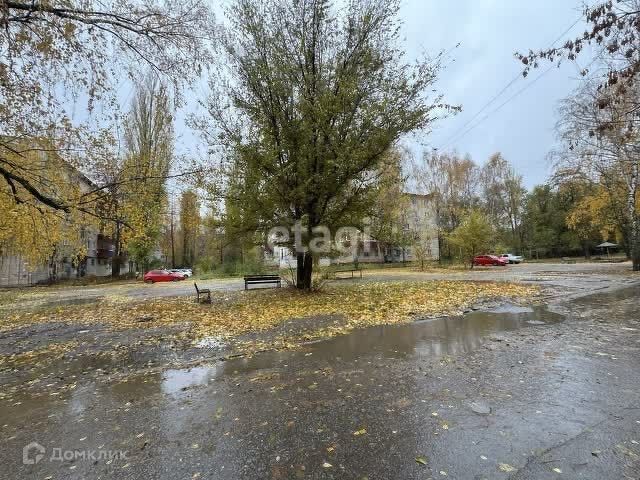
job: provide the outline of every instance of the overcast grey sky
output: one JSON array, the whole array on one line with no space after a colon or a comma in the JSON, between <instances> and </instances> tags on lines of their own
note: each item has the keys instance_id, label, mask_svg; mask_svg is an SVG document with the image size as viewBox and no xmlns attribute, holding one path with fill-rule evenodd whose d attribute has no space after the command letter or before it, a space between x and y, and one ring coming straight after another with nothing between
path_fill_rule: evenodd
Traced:
<instances>
[{"instance_id":1,"label":"overcast grey sky","mask_svg":"<svg viewBox=\"0 0 640 480\"><path fill-rule=\"evenodd\" d=\"M553 128L557 119L556 110L558 101L573 91L581 81L578 68L587 66L591 59L589 55L578 60L579 67L571 63L550 70L513 100L481 122L483 117L497 108L510 97L549 68L545 63L526 78L520 78L466 128L480 122L476 128L454 141L449 141L475 114L521 71L522 66L513 56L514 52L547 47L580 18L559 44L585 30L581 15L582 9L580 0L403 0L401 13L408 54L412 57L418 56L421 51L434 52L450 49L460 42L460 46L452 52L454 60L443 73L438 84L450 104L462 104L463 112L454 117L443 120L426 140L429 148L446 146L471 155L477 162L482 163L494 152L501 151L523 176L528 187L545 181L549 172L546 156L554 142Z\"/></svg>"},{"instance_id":2,"label":"overcast grey sky","mask_svg":"<svg viewBox=\"0 0 640 480\"><path fill-rule=\"evenodd\" d=\"M514 52L547 47L571 26L573 26L556 45L583 32L582 0L402 0L400 15L404 24L402 30L403 44L409 58L417 58L424 52L434 55L442 50L451 51L447 68L442 73L437 86L450 104L460 104L464 111L438 123L432 134L420 138L424 146L414 145L416 153L436 147L470 154L477 163L484 163L493 152L501 151L523 177L527 187L544 182L548 177L550 169L546 157L555 142L553 131L557 118L556 112L558 101L573 91L582 80L578 72L591 61L590 53L579 58L577 64L568 63L544 73L549 67L545 63L526 78L521 77L522 65L514 57ZM203 151L199 138L184 125L185 110L192 112L198 110L193 97L187 108L178 114L178 152ZM473 120L474 115L516 76L518 77L509 88ZM507 100L534 80L533 84L494 113ZM204 81L194 92L195 96L205 96ZM477 124L475 128L462 135L467 130ZM216 12L222 13L219 4Z\"/></svg>"}]
</instances>

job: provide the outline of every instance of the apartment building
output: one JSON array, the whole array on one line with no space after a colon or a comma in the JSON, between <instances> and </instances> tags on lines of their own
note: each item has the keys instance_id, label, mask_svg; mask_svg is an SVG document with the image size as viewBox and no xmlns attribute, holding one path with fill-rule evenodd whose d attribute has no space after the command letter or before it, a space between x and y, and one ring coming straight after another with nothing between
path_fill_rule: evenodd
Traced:
<instances>
[{"instance_id":1,"label":"apartment building","mask_svg":"<svg viewBox=\"0 0 640 480\"><path fill-rule=\"evenodd\" d=\"M63 280L86 277L107 277L111 275L112 260L115 253L115 245L112 239L100 232L95 226L79 225L70 222L67 228L76 230L84 248L85 254L79 258L74 254L77 249L77 244L72 248L66 239L56 246L48 262L37 265L33 265L20 255L11 252L11 245L5 245L0 252L0 287L43 284ZM96 186L84 175L70 165L65 163L67 170L66 175L69 181L79 185L81 192L87 192L94 190ZM120 275L126 274L131 267L126 260L121 263ZM42 162L46 165L48 153L43 155Z\"/></svg>"},{"instance_id":2,"label":"apartment building","mask_svg":"<svg viewBox=\"0 0 640 480\"><path fill-rule=\"evenodd\" d=\"M398 236L403 238L403 242L392 244L382 242L372 237L359 239L358 244L346 254L336 257L326 257L320 259L320 265L326 266L332 264L351 263L355 262L364 263L385 263L408 262L427 259L439 260L439 244L437 235L436 220L431 196L412 193L404 193L406 209L401 216L397 229L402 234ZM276 246L264 253L266 261L281 268L294 268L297 264L296 255L288 246Z\"/></svg>"}]
</instances>

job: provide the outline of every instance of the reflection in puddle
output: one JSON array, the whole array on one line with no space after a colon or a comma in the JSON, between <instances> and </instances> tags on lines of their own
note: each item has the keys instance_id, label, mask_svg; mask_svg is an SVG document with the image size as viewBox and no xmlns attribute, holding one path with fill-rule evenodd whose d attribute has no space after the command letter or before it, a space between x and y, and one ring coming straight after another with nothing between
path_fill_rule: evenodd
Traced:
<instances>
[{"instance_id":1,"label":"reflection in puddle","mask_svg":"<svg viewBox=\"0 0 640 480\"><path fill-rule=\"evenodd\" d=\"M176 393L187 387L207 384L218 376L228 374L245 373L274 367L280 364L293 364L303 361L304 357L312 355L314 362L323 361L330 363L337 361L346 361L367 355L380 355L390 358L400 358L412 355L423 356L437 356L461 354L477 348L483 344L490 335L522 328L555 323L562 320L564 316L549 311L543 307L526 308L512 305L507 305L488 311L476 311L463 316L442 318L431 320L423 320L401 325L385 325L356 330L349 334L320 341L307 345L304 352L297 351L268 352L247 358L238 358L210 367L166 371L162 389L168 393Z\"/></svg>"},{"instance_id":2,"label":"reflection in puddle","mask_svg":"<svg viewBox=\"0 0 640 480\"><path fill-rule=\"evenodd\" d=\"M535 323L539 324L556 323L564 317L539 307L524 309L517 307L510 307L501 312L497 311L476 311L460 317L448 317L431 320L424 320L402 325L384 325L356 331L348 335L335 338L314 344L313 354L325 357L338 356L344 360L370 353L377 353L389 357L405 356L414 354L424 356L437 356L463 353L474 349L483 343L490 334L518 329Z\"/></svg>"},{"instance_id":3,"label":"reflection in puddle","mask_svg":"<svg viewBox=\"0 0 640 480\"><path fill-rule=\"evenodd\" d=\"M195 367L190 369L180 369L166 370L163 376L161 389L163 393L170 394L174 394L182 391L188 388L201 385L208 385L210 380L213 380L217 375L217 367Z\"/></svg>"},{"instance_id":4,"label":"reflection in puddle","mask_svg":"<svg viewBox=\"0 0 640 480\"><path fill-rule=\"evenodd\" d=\"M521 306L510 304L504 304L487 310L488 312L495 313L530 313L534 312L534 309L530 307Z\"/></svg>"}]
</instances>

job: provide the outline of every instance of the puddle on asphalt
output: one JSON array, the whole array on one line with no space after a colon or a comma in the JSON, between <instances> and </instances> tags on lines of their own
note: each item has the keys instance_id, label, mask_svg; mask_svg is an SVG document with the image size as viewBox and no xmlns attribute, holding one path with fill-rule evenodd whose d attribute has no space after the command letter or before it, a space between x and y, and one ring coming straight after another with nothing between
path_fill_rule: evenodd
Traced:
<instances>
[{"instance_id":1,"label":"puddle on asphalt","mask_svg":"<svg viewBox=\"0 0 640 480\"><path fill-rule=\"evenodd\" d=\"M162 390L166 393L177 393L190 387L205 385L222 375L244 373L304 362L305 357L312 356L314 363L325 361L329 363L347 361L367 355L378 355L389 358L403 358L409 356L440 356L461 354L476 349L488 340L491 335L527 327L533 328L562 321L563 315L549 311L546 307L521 307L513 305L504 305L488 311L475 311L462 316L423 320L401 325L385 325L356 330L349 334L308 344L303 351L266 352L247 358L237 358L209 367L205 366L189 369L166 370L163 375Z\"/></svg>"},{"instance_id":2,"label":"puddle on asphalt","mask_svg":"<svg viewBox=\"0 0 640 480\"><path fill-rule=\"evenodd\" d=\"M510 304L504 304L487 310L487 312L492 313L530 313L534 312L534 309L530 307L516 305Z\"/></svg>"},{"instance_id":3,"label":"puddle on asphalt","mask_svg":"<svg viewBox=\"0 0 640 480\"><path fill-rule=\"evenodd\" d=\"M634 285L629 287L616 289L615 290L602 292L580 298L574 301L574 303L580 306L595 307L605 306L615 302L627 308L630 314L640 311L640 285Z\"/></svg>"},{"instance_id":4,"label":"puddle on asphalt","mask_svg":"<svg viewBox=\"0 0 640 480\"><path fill-rule=\"evenodd\" d=\"M129 375L120 382L101 384L88 377L79 387L59 396L44 395L32 398L28 391L11 398L19 406L22 415L16 416L10 410L0 411L0 425L23 421L25 413L45 409L48 413L60 409L75 416L91 409L93 402L107 398L119 405L131 404L138 398L160 393L177 400L193 393L193 389L213 387L214 391L225 386L219 379L243 373L269 376L274 371L300 372L310 369L315 370L324 366L337 369L344 368L344 362L361 361L367 362L382 358L406 358L435 357L461 354L478 348L492 336L522 328L533 328L562 321L564 317L543 307L526 308L507 306L488 311L475 311L462 316L417 321L409 324L380 326L357 330L349 334L309 344L300 350L261 353L252 357L235 359L186 369L172 369ZM95 356L87 356L70 364L54 364L51 371L58 373L49 379L55 389L59 378L84 378L84 372L94 370L107 375L117 366L139 365L151 360L146 353L129 352L126 357L111 361ZM172 355L171 351L165 351L162 358Z\"/></svg>"}]
</instances>

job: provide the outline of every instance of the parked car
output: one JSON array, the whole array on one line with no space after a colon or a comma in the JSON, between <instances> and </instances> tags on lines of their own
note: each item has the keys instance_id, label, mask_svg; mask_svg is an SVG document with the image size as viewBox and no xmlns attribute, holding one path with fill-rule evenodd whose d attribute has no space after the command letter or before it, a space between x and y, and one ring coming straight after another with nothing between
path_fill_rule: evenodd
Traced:
<instances>
[{"instance_id":1,"label":"parked car","mask_svg":"<svg viewBox=\"0 0 640 480\"><path fill-rule=\"evenodd\" d=\"M170 269L169 272L182 274L185 278L188 278L194 275L191 269Z\"/></svg>"},{"instance_id":2,"label":"parked car","mask_svg":"<svg viewBox=\"0 0 640 480\"><path fill-rule=\"evenodd\" d=\"M176 281L184 280L186 278L183 274L166 270L151 270L145 274L143 278L145 283L165 282Z\"/></svg>"},{"instance_id":3,"label":"parked car","mask_svg":"<svg viewBox=\"0 0 640 480\"><path fill-rule=\"evenodd\" d=\"M506 261L511 264L518 264L520 263L525 259L521 256L514 255L510 253L508 253L500 255L500 258Z\"/></svg>"},{"instance_id":4,"label":"parked car","mask_svg":"<svg viewBox=\"0 0 640 480\"><path fill-rule=\"evenodd\" d=\"M479 266L506 266L508 262L501 258L494 255L479 255L474 257L473 264Z\"/></svg>"}]
</instances>

